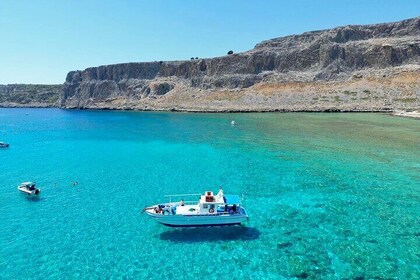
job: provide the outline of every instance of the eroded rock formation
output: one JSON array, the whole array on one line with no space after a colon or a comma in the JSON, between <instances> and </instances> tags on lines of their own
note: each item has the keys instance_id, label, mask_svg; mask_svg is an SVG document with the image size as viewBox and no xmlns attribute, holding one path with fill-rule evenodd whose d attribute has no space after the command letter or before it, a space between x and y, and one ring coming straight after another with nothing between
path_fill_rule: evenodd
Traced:
<instances>
[{"instance_id":1,"label":"eroded rock formation","mask_svg":"<svg viewBox=\"0 0 420 280\"><path fill-rule=\"evenodd\" d=\"M420 17L398 22L372 25L343 26L328 30L307 32L300 35L293 35L261 42L249 51L214 58L164 62L127 63L87 68L82 71L73 71L68 73L64 86L60 106L67 108L95 108L118 109L206 111L322 111L326 110L373 111L400 109L418 109L420 100Z\"/></svg>"},{"instance_id":2,"label":"eroded rock formation","mask_svg":"<svg viewBox=\"0 0 420 280\"><path fill-rule=\"evenodd\" d=\"M373 25L340 27L329 30L316 31L264 41L256 45L254 49L246 52L208 59L166 62L131 63L94 67L81 71L73 71L68 74L64 87L62 106L72 108L105 108L128 109L220 111L231 110L262 110L384 110L398 108L415 108L419 106L420 36L420 17L399 22Z\"/></svg>"}]
</instances>

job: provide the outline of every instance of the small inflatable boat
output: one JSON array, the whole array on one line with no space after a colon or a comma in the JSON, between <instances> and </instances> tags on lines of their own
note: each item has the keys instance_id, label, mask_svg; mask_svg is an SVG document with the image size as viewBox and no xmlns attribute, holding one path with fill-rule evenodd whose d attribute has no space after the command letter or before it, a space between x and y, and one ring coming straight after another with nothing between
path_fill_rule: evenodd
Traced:
<instances>
[{"instance_id":1,"label":"small inflatable boat","mask_svg":"<svg viewBox=\"0 0 420 280\"><path fill-rule=\"evenodd\" d=\"M34 182L25 182L18 186L18 190L26 194L31 195L39 195L41 190L38 188L36 186Z\"/></svg>"},{"instance_id":2,"label":"small inflatable boat","mask_svg":"<svg viewBox=\"0 0 420 280\"><path fill-rule=\"evenodd\" d=\"M8 143L0 142L0 148L8 148L9 146L9 144Z\"/></svg>"}]
</instances>

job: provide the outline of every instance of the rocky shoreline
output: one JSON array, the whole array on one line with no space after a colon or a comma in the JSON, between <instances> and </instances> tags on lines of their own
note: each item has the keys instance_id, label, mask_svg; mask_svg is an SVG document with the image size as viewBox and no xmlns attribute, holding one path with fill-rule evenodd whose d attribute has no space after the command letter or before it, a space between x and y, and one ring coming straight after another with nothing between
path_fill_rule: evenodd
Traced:
<instances>
[{"instance_id":1,"label":"rocky shoreline","mask_svg":"<svg viewBox=\"0 0 420 280\"><path fill-rule=\"evenodd\" d=\"M405 117L409 118L420 119L420 111L397 111L393 112L393 114L394 116Z\"/></svg>"},{"instance_id":2,"label":"rocky shoreline","mask_svg":"<svg viewBox=\"0 0 420 280\"><path fill-rule=\"evenodd\" d=\"M303 109L290 110L286 109L249 110L204 110L184 109L170 108L148 109L120 108L97 107L87 108L62 108L53 104L37 103L26 104L12 103L0 103L0 108L53 108L69 110L93 110L106 111L110 110L115 111L122 111L165 112L196 113L267 113L336 113L387 113L393 116L403 117L416 119L420 119L420 111L401 111L399 110L395 111L387 108L383 108L360 110L351 110L331 108L314 108L313 110Z\"/></svg>"}]
</instances>

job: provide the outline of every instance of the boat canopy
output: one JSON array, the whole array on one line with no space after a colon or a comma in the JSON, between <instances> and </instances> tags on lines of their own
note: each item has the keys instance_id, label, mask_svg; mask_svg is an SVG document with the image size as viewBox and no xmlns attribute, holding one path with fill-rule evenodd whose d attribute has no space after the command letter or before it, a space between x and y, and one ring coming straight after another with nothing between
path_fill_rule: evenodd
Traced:
<instances>
[{"instance_id":1,"label":"boat canopy","mask_svg":"<svg viewBox=\"0 0 420 280\"><path fill-rule=\"evenodd\" d=\"M225 203L230 205L234 204L238 205L241 204L241 201L239 196L237 195L224 195L224 201Z\"/></svg>"}]
</instances>

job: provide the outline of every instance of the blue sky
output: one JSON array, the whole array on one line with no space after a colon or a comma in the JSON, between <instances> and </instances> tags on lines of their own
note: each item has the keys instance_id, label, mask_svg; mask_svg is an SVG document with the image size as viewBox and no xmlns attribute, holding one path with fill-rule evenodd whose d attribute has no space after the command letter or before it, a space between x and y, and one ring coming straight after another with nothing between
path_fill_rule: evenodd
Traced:
<instances>
[{"instance_id":1,"label":"blue sky","mask_svg":"<svg viewBox=\"0 0 420 280\"><path fill-rule=\"evenodd\" d=\"M264 0L257 1L237 0L155 0L131 0L75 0L71 1L47 0L0 0L0 84L17 83L63 83L68 71L101 65L129 62L164 60L183 60L192 57L211 57L225 55L228 50L239 52L253 48L259 41L287 35L351 24L365 24L395 21L420 16L420 1L410 0L363 0L290 0L286 1Z\"/></svg>"}]
</instances>

